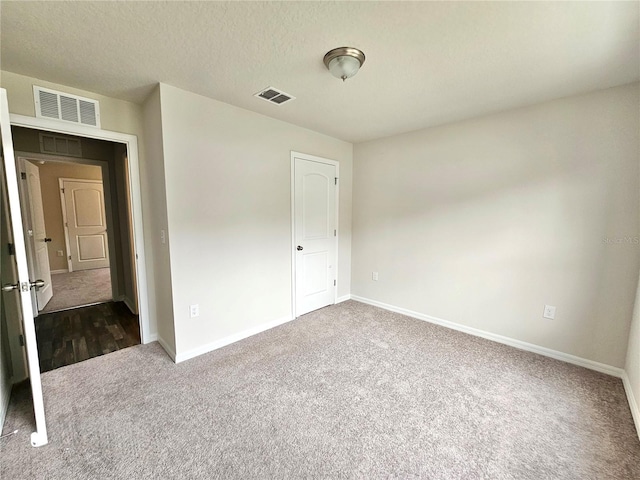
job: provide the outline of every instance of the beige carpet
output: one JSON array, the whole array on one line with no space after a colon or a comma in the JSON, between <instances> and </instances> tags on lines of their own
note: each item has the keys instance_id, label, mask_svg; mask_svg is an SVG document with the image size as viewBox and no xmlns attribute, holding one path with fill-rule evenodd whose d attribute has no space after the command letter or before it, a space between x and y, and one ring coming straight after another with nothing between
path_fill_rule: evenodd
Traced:
<instances>
[{"instance_id":1,"label":"beige carpet","mask_svg":"<svg viewBox=\"0 0 640 480\"><path fill-rule=\"evenodd\" d=\"M133 347L43 374L43 382L51 444L35 449L28 445L31 421L28 395L18 395L12 400L4 432L18 428L20 433L0 440L0 478L5 479L195 479L404 478L449 479L640 479L640 445L619 379L350 301L314 312L298 320L175 366L157 343Z\"/></svg>"},{"instance_id":2,"label":"beige carpet","mask_svg":"<svg viewBox=\"0 0 640 480\"><path fill-rule=\"evenodd\" d=\"M56 274L51 276L52 280L53 296L51 299L40 313L47 313L90 304L109 301L113 298L112 293L110 272L110 268L102 268L66 273Z\"/></svg>"}]
</instances>

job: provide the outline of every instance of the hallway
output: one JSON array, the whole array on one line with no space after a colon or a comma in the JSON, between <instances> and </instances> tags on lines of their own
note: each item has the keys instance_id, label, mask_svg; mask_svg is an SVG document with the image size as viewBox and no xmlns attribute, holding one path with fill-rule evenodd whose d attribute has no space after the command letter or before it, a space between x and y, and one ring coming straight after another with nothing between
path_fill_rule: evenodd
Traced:
<instances>
[{"instance_id":1,"label":"hallway","mask_svg":"<svg viewBox=\"0 0 640 480\"><path fill-rule=\"evenodd\" d=\"M47 304L40 314L60 311L66 309L103 302L107 302L112 300L112 294L110 268L98 268L100 269L85 270L68 273L55 274L51 276L52 280L53 297Z\"/></svg>"}]
</instances>

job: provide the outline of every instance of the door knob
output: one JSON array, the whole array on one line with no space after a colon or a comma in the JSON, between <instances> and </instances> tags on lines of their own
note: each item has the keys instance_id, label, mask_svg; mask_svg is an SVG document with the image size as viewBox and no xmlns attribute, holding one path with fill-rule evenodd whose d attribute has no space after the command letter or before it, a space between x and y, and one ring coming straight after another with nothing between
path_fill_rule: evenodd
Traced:
<instances>
[{"instance_id":1,"label":"door knob","mask_svg":"<svg viewBox=\"0 0 640 480\"><path fill-rule=\"evenodd\" d=\"M35 288L37 291L45 285L45 281L41 279L39 279L35 281L30 281L29 284L31 288Z\"/></svg>"},{"instance_id":2,"label":"door knob","mask_svg":"<svg viewBox=\"0 0 640 480\"><path fill-rule=\"evenodd\" d=\"M298 251L302 251L303 249L303 247L299 245L298 244L297 249Z\"/></svg>"},{"instance_id":3,"label":"door knob","mask_svg":"<svg viewBox=\"0 0 640 480\"><path fill-rule=\"evenodd\" d=\"M6 284L2 286L2 291L5 292L9 292L13 290L17 290L19 288L19 284Z\"/></svg>"},{"instance_id":4,"label":"door knob","mask_svg":"<svg viewBox=\"0 0 640 480\"><path fill-rule=\"evenodd\" d=\"M44 238L44 242L50 242L53 240L50 238Z\"/></svg>"}]
</instances>

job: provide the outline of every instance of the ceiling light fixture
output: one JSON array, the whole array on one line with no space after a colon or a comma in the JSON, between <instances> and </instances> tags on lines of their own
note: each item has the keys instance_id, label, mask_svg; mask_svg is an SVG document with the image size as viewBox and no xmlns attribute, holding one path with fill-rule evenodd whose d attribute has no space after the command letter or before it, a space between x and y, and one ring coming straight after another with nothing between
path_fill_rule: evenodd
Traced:
<instances>
[{"instance_id":1,"label":"ceiling light fixture","mask_svg":"<svg viewBox=\"0 0 640 480\"><path fill-rule=\"evenodd\" d=\"M350 47L340 47L329 51L324 57L324 63L327 68L334 77L340 78L344 81L348 78L353 77L364 63L365 59L364 53L358 49Z\"/></svg>"}]
</instances>

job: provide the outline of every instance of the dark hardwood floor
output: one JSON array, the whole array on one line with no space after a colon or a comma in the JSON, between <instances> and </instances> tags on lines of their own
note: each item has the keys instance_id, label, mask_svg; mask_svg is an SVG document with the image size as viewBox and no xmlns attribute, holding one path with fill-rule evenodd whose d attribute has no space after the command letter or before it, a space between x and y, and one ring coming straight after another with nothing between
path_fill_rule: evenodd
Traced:
<instances>
[{"instance_id":1,"label":"dark hardwood floor","mask_svg":"<svg viewBox=\"0 0 640 480\"><path fill-rule=\"evenodd\" d=\"M121 302L111 302L102 304L40 315L35 320L36 332L40 362L40 370L44 372L112 352L124 348L140 344L140 336L138 316L131 313L125 304Z\"/></svg>"}]
</instances>

